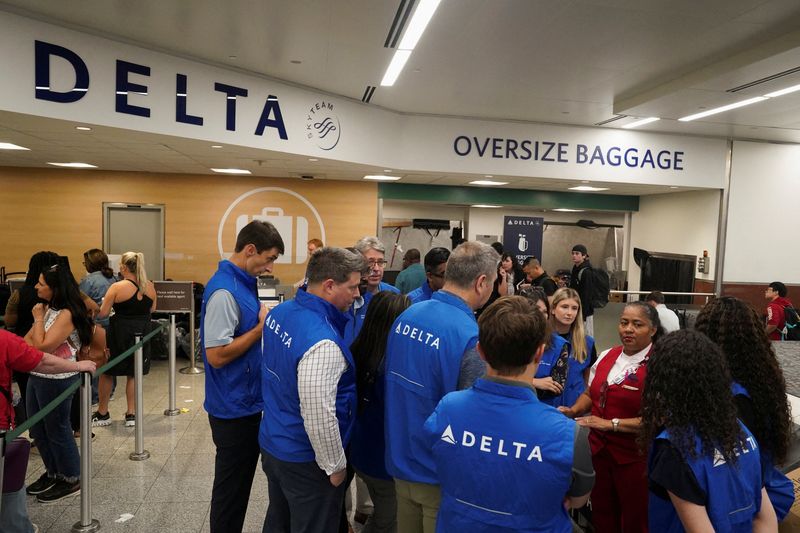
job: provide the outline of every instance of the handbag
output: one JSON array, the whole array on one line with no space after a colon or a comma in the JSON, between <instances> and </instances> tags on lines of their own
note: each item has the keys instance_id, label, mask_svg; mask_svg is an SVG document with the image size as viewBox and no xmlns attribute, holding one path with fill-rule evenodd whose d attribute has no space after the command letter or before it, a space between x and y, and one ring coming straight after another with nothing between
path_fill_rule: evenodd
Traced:
<instances>
[{"instance_id":1,"label":"handbag","mask_svg":"<svg viewBox=\"0 0 800 533\"><path fill-rule=\"evenodd\" d=\"M561 351L558 357L552 367L550 375L553 381L561 385L563 390L566 386L569 367L569 353L570 347L569 343L565 343L562 347ZM541 390L537 390L537 396L541 399L550 399L560 395L551 391Z\"/></svg>"},{"instance_id":2,"label":"handbag","mask_svg":"<svg viewBox=\"0 0 800 533\"><path fill-rule=\"evenodd\" d=\"M25 437L18 437L9 443L8 442L5 450L4 473L2 483L2 493L9 493L19 491L23 486L26 475L30 449L30 443ZM0 394L6 397L8 410L13 409L12 404L12 395L10 391L4 387L0 385ZM11 425L11 414L7 414L7 418L9 428Z\"/></svg>"},{"instance_id":3,"label":"handbag","mask_svg":"<svg viewBox=\"0 0 800 533\"><path fill-rule=\"evenodd\" d=\"M82 346L77 354L77 361L89 360L94 361L98 369L107 363L109 358L109 351L107 346L105 329L101 326L93 324L91 343L87 346Z\"/></svg>"}]
</instances>

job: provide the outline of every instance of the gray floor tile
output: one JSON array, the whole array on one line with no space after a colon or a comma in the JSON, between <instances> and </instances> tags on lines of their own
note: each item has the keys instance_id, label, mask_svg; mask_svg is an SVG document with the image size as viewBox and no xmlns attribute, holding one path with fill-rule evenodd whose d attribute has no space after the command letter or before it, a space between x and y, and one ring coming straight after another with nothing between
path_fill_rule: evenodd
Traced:
<instances>
[{"instance_id":1,"label":"gray floor tile","mask_svg":"<svg viewBox=\"0 0 800 533\"><path fill-rule=\"evenodd\" d=\"M161 476L155 482L148 493L145 498L145 502L210 502L213 482L213 476L195 476L173 477ZM202 522L197 525L199 527Z\"/></svg>"}]
</instances>

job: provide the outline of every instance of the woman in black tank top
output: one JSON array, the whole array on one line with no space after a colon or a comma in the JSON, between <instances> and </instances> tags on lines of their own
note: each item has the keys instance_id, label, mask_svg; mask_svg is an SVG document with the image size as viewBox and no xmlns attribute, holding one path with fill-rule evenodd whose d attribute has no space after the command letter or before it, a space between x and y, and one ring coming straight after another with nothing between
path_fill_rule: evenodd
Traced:
<instances>
[{"instance_id":1,"label":"woman in black tank top","mask_svg":"<svg viewBox=\"0 0 800 533\"><path fill-rule=\"evenodd\" d=\"M151 328L151 313L155 308L156 295L152 282L148 281L144 266L143 253L127 252L121 256L120 273L122 280L110 286L101 306L99 318L107 317L113 308L114 313L109 322L108 344L111 360L118 356L135 344L135 336L147 334ZM135 425L134 380L134 358L132 354L100 377L98 390L99 396L98 410L93 414L92 420L93 426L103 426L111 423L108 407L112 381L111 376L127 376L126 388L127 410L125 416L125 425L131 427ZM150 359L150 346L148 342L144 347L144 374L149 373Z\"/></svg>"}]
</instances>

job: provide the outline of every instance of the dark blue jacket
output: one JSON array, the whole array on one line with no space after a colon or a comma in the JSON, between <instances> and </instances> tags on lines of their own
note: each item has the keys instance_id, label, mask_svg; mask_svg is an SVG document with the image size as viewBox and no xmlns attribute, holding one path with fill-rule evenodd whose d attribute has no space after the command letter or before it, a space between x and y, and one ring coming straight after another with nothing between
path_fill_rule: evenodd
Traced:
<instances>
[{"instance_id":1,"label":"dark blue jacket","mask_svg":"<svg viewBox=\"0 0 800 533\"><path fill-rule=\"evenodd\" d=\"M408 481L434 484L438 483L430 447L422 431L424 423L444 395L456 390L463 356L466 351L474 348L477 344L478 328L473 312L463 299L441 290L434 293L430 300L413 305L403 312L393 324L387 343L385 383L386 387L385 430L387 471L394 477Z\"/></svg>"},{"instance_id":2,"label":"dark blue jacket","mask_svg":"<svg viewBox=\"0 0 800 533\"><path fill-rule=\"evenodd\" d=\"M416 289L408 293L408 297L411 301L412 304L424 301L430 300L433 292L427 280L426 282Z\"/></svg>"},{"instance_id":3,"label":"dark blue jacket","mask_svg":"<svg viewBox=\"0 0 800 533\"><path fill-rule=\"evenodd\" d=\"M571 523L563 504L572 480L575 432L575 422L551 407L539 402L533 388L503 383L490 379L480 379L469 389L447 394L425 424L425 433L433 452L437 476L441 487L441 505L437 519L437 532L478 533L487 532L572 532Z\"/></svg>"},{"instance_id":4,"label":"dark blue jacket","mask_svg":"<svg viewBox=\"0 0 800 533\"><path fill-rule=\"evenodd\" d=\"M346 346L350 347L355 340L363 325L369 304L373 296L373 293L367 292L363 297L364 302L362 306L356 309L355 303L351 305L347 312L347 323L345 327L343 335ZM388 291L399 294L400 292L397 288L381 281L377 292L384 291Z\"/></svg>"},{"instance_id":5,"label":"dark blue jacket","mask_svg":"<svg viewBox=\"0 0 800 533\"><path fill-rule=\"evenodd\" d=\"M260 303L257 296L257 279L227 260L219 262L217 271L208 282L204 291L201 312L201 328L200 335L205 373L205 393L204 409L210 414L218 418L229 419L244 417L261 412L263 408L260 371L261 361L261 345L257 341L242 355L221 368L214 368L208 363L203 342L206 305L216 290L224 289L231 293L238 304L240 313L239 323L234 333L235 338L257 326Z\"/></svg>"},{"instance_id":6,"label":"dark blue jacket","mask_svg":"<svg viewBox=\"0 0 800 533\"><path fill-rule=\"evenodd\" d=\"M339 346L348 365L338 384L336 403L336 415L343 447L348 446L356 410L356 392L354 364L349 348L344 345L341 334L347 317L327 301L300 289L294 299L280 304L269 313L264 325L262 387L264 403L270 407L265 410L259 430L259 441L261 448L280 460L288 462L309 462L315 460L315 454L306 432L301 414L297 380L297 368L300 361L310 348L323 340L331 340Z\"/></svg>"}]
</instances>

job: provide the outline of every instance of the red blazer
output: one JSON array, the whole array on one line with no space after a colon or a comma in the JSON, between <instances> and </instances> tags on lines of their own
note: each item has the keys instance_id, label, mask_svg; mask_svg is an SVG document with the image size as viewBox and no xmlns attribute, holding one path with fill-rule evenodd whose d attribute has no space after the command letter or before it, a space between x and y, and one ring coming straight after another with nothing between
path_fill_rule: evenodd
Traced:
<instances>
[{"instance_id":1,"label":"red blazer","mask_svg":"<svg viewBox=\"0 0 800 533\"><path fill-rule=\"evenodd\" d=\"M610 371L622 352L622 345L611 349L598 365L589 393L592 400L591 414L604 419L624 418L634 418L640 416L641 400L650 352L646 355L644 360L635 372L628 375L620 384L607 384L607 379ZM634 462L643 462L647 459L640 451L636 442L637 434L596 430L592 429L589 437L592 453L596 454L603 449L607 449L617 464L628 464Z\"/></svg>"}]
</instances>

